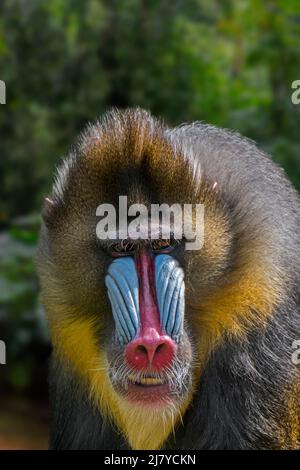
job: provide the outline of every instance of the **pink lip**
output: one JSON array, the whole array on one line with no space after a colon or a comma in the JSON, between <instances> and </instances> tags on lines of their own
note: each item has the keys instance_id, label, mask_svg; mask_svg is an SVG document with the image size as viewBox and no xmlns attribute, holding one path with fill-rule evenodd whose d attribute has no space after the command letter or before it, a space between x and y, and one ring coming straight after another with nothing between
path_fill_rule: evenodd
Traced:
<instances>
[{"instance_id":1,"label":"pink lip","mask_svg":"<svg viewBox=\"0 0 300 470\"><path fill-rule=\"evenodd\" d=\"M126 392L126 399L131 402L134 403L146 404L151 406L165 406L168 401L168 398L170 394L170 390L168 384L152 385L143 386L134 384L135 383L129 383Z\"/></svg>"}]
</instances>

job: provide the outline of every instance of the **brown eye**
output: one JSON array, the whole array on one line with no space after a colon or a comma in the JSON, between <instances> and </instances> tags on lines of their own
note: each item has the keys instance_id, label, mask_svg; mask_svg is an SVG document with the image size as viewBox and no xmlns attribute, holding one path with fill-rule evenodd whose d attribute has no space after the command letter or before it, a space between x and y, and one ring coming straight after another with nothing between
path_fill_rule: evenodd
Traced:
<instances>
[{"instance_id":1,"label":"brown eye","mask_svg":"<svg viewBox=\"0 0 300 470\"><path fill-rule=\"evenodd\" d=\"M134 244L132 241L128 240L121 240L121 241L112 244L110 247L111 254L114 256L121 256L133 254L134 250Z\"/></svg>"},{"instance_id":2,"label":"brown eye","mask_svg":"<svg viewBox=\"0 0 300 470\"><path fill-rule=\"evenodd\" d=\"M153 240L151 243L151 247L153 252L168 252L173 250L179 243L176 239L156 239L158 240Z\"/></svg>"}]
</instances>

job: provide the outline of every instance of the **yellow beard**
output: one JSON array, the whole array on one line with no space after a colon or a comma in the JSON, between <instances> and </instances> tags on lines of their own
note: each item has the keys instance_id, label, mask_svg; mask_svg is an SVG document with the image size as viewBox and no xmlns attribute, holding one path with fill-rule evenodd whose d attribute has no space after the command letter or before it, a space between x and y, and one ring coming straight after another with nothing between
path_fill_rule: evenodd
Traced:
<instances>
[{"instance_id":1,"label":"yellow beard","mask_svg":"<svg viewBox=\"0 0 300 470\"><path fill-rule=\"evenodd\" d=\"M70 321L61 322L57 325L50 325L55 353L71 366L86 384L89 390L91 402L95 404L104 416L112 421L124 435L132 449L141 450L152 450L159 449L172 432L184 413L191 398L189 397L183 405L176 407L171 404L159 409L144 407L133 404L123 399L115 392L107 374L109 365L107 361L105 352L101 351L97 348L94 333L94 324L93 320L78 319Z\"/></svg>"}]
</instances>

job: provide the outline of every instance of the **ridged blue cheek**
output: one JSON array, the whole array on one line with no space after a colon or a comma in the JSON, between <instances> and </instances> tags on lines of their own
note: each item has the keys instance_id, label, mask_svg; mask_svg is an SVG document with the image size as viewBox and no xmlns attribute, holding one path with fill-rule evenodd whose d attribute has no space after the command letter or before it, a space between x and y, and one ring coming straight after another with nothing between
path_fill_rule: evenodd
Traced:
<instances>
[{"instance_id":1,"label":"ridged blue cheek","mask_svg":"<svg viewBox=\"0 0 300 470\"><path fill-rule=\"evenodd\" d=\"M162 328L169 336L176 340L181 336L183 328L183 323L185 304L185 292L184 273L177 260L166 254L156 256L155 261L156 283L156 290Z\"/></svg>"},{"instance_id":2,"label":"ridged blue cheek","mask_svg":"<svg viewBox=\"0 0 300 470\"><path fill-rule=\"evenodd\" d=\"M108 295L111 304L113 316L115 321L117 338L121 344L125 344L131 341L137 334L139 322L139 315L138 311L139 307L138 300L138 280L134 260L130 257L125 257L114 260L110 265L105 279L105 283L108 291Z\"/></svg>"}]
</instances>

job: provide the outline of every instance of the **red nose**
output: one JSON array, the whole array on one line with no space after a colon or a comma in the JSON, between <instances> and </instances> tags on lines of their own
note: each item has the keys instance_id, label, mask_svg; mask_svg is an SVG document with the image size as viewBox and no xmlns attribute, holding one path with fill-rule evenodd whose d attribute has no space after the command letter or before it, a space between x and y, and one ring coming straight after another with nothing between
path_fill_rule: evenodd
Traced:
<instances>
[{"instance_id":1,"label":"red nose","mask_svg":"<svg viewBox=\"0 0 300 470\"><path fill-rule=\"evenodd\" d=\"M168 335L162 335L154 328L145 328L142 334L128 344L125 351L126 359L131 367L138 370L149 369L162 370L170 365L176 351L176 344Z\"/></svg>"}]
</instances>

